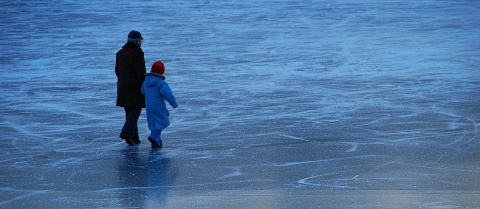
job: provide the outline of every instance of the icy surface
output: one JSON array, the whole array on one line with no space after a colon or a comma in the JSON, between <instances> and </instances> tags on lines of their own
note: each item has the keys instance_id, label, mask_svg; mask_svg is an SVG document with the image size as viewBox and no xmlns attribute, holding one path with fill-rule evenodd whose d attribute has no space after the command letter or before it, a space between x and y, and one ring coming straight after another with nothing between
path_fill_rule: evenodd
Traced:
<instances>
[{"instance_id":1,"label":"icy surface","mask_svg":"<svg viewBox=\"0 0 480 209\"><path fill-rule=\"evenodd\" d=\"M333 208L480 208L480 137L478 133L480 116L480 1L372 1L315 1L275 0L217 1L47 1L0 1L0 71L0 163L0 208ZM114 72L115 53L125 43L128 32L133 29L141 31L145 39L143 47L148 69L155 60L162 59L167 67L167 79L181 107L171 111L172 125L162 134L166 148L151 152L147 138L149 132L143 112L139 123L143 143L136 147L128 147L117 137L123 122L123 109L115 107L116 79Z\"/></svg>"}]
</instances>

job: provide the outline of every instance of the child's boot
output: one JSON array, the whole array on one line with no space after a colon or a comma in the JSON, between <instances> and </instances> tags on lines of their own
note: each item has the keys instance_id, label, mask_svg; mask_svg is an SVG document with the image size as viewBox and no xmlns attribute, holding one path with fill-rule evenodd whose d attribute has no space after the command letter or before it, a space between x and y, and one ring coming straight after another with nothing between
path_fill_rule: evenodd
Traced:
<instances>
[{"instance_id":1,"label":"child's boot","mask_svg":"<svg viewBox=\"0 0 480 209\"><path fill-rule=\"evenodd\" d=\"M151 134L148 139L151 143L152 148L156 149L157 148L161 148L162 146L162 140L160 138L160 132L156 131L151 131Z\"/></svg>"},{"instance_id":2,"label":"child's boot","mask_svg":"<svg viewBox=\"0 0 480 209\"><path fill-rule=\"evenodd\" d=\"M151 147L154 149L158 148L162 148L162 142L160 138L156 138L160 141L157 141L149 137L148 139L151 143Z\"/></svg>"}]
</instances>

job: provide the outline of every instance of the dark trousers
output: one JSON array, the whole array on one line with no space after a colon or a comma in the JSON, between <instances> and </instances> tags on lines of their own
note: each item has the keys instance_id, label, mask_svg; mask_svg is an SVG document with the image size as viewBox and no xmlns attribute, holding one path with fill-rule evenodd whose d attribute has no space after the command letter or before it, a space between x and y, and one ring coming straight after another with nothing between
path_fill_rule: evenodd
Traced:
<instances>
[{"instance_id":1,"label":"dark trousers","mask_svg":"<svg viewBox=\"0 0 480 209\"><path fill-rule=\"evenodd\" d=\"M137 123L142 109L140 108L132 108L124 107L125 111L126 119L120 135L120 138L125 139L125 138L129 138L133 140L139 140L138 130L138 126Z\"/></svg>"}]
</instances>

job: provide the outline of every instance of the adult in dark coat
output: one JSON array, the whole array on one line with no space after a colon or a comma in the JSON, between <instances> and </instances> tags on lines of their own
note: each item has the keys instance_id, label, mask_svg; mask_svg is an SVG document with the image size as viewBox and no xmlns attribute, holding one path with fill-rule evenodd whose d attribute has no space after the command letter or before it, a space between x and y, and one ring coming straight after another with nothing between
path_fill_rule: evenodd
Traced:
<instances>
[{"instance_id":1,"label":"adult in dark coat","mask_svg":"<svg viewBox=\"0 0 480 209\"><path fill-rule=\"evenodd\" d=\"M117 82L117 95L116 106L124 107L126 118L124 125L120 134L120 138L124 139L128 145L134 145L140 143L137 124L142 108L145 108L145 99L141 92L141 88L145 78L146 70L144 56L141 46L143 39L140 32L134 30L129 33L127 42L116 54L115 72L118 79Z\"/></svg>"}]
</instances>

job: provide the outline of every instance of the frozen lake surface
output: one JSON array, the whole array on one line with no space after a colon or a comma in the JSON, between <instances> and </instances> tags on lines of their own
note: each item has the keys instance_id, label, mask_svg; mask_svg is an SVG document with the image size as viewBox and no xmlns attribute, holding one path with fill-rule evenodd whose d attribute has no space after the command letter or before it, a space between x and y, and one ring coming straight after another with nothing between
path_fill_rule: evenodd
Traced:
<instances>
[{"instance_id":1,"label":"frozen lake surface","mask_svg":"<svg viewBox=\"0 0 480 209\"><path fill-rule=\"evenodd\" d=\"M402 0L382 1L367 0L317 1L272 0L268 1L161 1L12 1L0 2L1 31L0 48L0 134L0 208L480 208L480 137L478 132L480 115L480 1L406 1ZM145 39L143 47L148 69L155 60L162 59L167 67L167 80L176 95L180 108L171 111L172 125L162 133L165 148L153 152L146 138L149 134L144 111L139 121L142 144L129 148L118 137L124 118L123 108L115 107L116 79L114 72L115 53L125 44L127 33L133 29L141 31Z\"/></svg>"}]
</instances>

